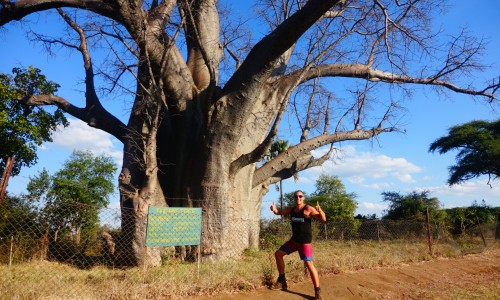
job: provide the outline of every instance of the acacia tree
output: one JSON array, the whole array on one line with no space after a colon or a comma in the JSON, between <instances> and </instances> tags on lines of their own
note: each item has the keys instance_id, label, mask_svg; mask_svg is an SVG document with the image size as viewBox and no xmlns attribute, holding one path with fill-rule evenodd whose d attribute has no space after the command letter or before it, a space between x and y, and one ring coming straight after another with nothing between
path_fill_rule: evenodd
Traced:
<instances>
[{"instance_id":1,"label":"acacia tree","mask_svg":"<svg viewBox=\"0 0 500 300\"><path fill-rule=\"evenodd\" d=\"M450 175L448 181L449 186L456 184L484 175L488 175L488 185L491 181L500 178L500 119L492 122L478 120L455 126L449 129L448 135L440 138L435 141L430 145L429 152L439 151L440 155L452 150L458 150L456 157L456 165L449 167L449 171Z\"/></svg>"},{"instance_id":2,"label":"acacia tree","mask_svg":"<svg viewBox=\"0 0 500 300\"><path fill-rule=\"evenodd\" d=\"M85 77L85 107L77 107L62 95L38 95L20 100L31 105L55 104L75 117L116 137L124 146L123 168L119 180L123 238L117 248L132 254L128 259L134 264L159 264L160 252L148 251L148 257L144 256L146 220L148 205L204 207L202 249L207 258L222 258L240 253L245 248L258 246L259 217L261 200L269 185L311 167L320 165L330 157L333 144L341 141L370 139L382 133L398 130L395 116L399 105L396 92L392 91L390 100L373 98L376 89L387 84L396 88L413 84L428 85L495 101L498 82L486 82L485 86L474 88L470 82L461 81L463 75L482 68L477 59L484 45L462 32L446 46L430 27L432 17L442 15L443 0L412 0L404 2L389 0L359 0L259 1L259 16L269 28L265 36L255 41L248 39L251 35L241 31L244 23L234 24L231 13L220 17L223 11L214 0L143 1L115 0L98 1L90 0L27 0L11 1L0 1L0 26L46 10L56 10L75 34L57 38L36 35L47 47L62 45L81 52ZM121 87L132 94L129 120L124 124L102 106L107 94L98 94L95 75L111 80L111 89ZM272 143L286 114L297 119L291 126L298 135L291 147L263 165L258 164ZM349 96L339 97L333 94L337 77L354 79ZM92 49L106 48L110 51L100 68L95 68ZM323 146L331 148L322 157L314 157L310 151ZM135 79L135 91L126 79Z\"/></svg>"}]
</instances>

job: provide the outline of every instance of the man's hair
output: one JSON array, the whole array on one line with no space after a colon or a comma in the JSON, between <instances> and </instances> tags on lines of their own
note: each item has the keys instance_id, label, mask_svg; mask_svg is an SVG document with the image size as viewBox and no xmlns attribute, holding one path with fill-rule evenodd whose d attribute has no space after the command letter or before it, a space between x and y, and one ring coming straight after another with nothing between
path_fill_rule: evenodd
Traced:
<instances>
[{"instance_id":1,"label":"man's hair","mask_svg":"<svg viewBox=\"0 0 500 300\"><path fill-rule=\"evenodd\" d=\"M300 192L301 193L303 193L301 194L305 196L305 193L301 190L297 190L294 192L294 196L295 195Z\"/></svg>"}]
</instances>

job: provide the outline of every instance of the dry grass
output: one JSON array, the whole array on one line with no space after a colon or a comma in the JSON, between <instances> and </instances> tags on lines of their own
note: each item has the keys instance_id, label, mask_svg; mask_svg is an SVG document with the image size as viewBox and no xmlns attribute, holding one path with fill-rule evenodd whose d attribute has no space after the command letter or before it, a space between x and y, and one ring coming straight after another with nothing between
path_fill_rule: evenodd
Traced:
<instances>
[{"instance_id":1,"label":"dry grass","mask_svg":"<svg viewBox=\"0 0 500 300\"><path fill-rule=\"evenodd\" d=\"M266 284L276 276L276 269L272 250L266 251L246 251L240 259L215 263L203 262L198 274L197 263L172 263L156 268L112 269L100 266L87 270L78 269L72 266L54 262L38 261L9 267L5 265L0 265L0 299L178 299L188 295L209 294L239 290L250 290ZM407 263L434 259L430 255L426 244L400 241L384 242L341 242L330 241L314 243L315 263L321 274L341 273L358 270L401 265ZM287 257L287 278L292 281L300 281L304 279L304 267L296 254ZM434 245L435 256L460 256L460 252L448 245Z\"/></svg>"}]
</instances>

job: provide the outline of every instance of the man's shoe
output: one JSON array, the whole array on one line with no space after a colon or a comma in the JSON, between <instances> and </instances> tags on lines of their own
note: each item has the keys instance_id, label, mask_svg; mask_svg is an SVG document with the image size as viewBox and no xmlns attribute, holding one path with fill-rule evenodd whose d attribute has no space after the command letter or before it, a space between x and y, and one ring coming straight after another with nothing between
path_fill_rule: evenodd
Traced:
<instances>
[{"instance_id":1,"label":"man's shoe","mask_svg":"<svg viewBox=\"0 0 500 300\"><path fill-rule=\"evenodd\" d=\"M315 290L315 299L322 299L320 292L320 290Z\"/></svg>"},{"instance_id":2,"label":"man's shoe","mask_svg":"<svg viewBox=\"0 0 500 300\"><path fill-rule=\"evenodd\" d=\"M288 289L286 279L282 279L278 278L274 284L272 285L271 289L274 290L286 290Z\"/></svg>"}]
</instances>

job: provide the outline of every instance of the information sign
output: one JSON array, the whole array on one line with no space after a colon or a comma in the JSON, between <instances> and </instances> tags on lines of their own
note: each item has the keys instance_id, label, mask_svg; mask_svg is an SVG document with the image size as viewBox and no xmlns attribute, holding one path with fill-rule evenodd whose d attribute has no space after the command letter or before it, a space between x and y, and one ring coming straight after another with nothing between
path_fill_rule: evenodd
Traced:
<instances>
[{"instance_id":1,"label":"information sign","mask_svg":"<svg viewBox=\"0 0 500 300\"><path fill-rule=\"evenodd\" d=\"M201 237L201 208L158 207L149 207L146 240L146 246L149 247L173 246L194 245L199 245Z\"/></svg>"}]
</instances>

